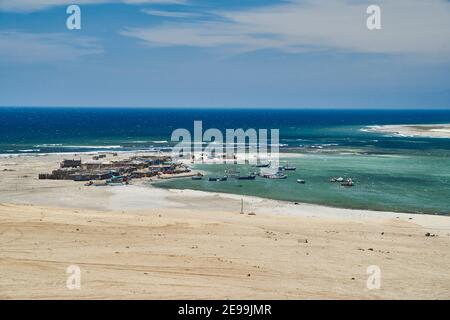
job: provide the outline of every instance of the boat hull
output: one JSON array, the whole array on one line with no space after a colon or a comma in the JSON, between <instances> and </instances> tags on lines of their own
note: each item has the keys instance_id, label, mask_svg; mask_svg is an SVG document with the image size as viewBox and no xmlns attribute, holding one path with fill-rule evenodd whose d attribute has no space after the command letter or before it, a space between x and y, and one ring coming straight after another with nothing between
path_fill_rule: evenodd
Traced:
<instances>
[{"instance_id":1,"label":"boat hull","mask_svg":"<svg viewBox=\"0 0 450 320\"><path fill-rule=\"evenodd\" d=\"M245 176L237 177L238 180L255 180L256 176L252 176L254 175L250 176Z\"/></svg>"}]
</instances>

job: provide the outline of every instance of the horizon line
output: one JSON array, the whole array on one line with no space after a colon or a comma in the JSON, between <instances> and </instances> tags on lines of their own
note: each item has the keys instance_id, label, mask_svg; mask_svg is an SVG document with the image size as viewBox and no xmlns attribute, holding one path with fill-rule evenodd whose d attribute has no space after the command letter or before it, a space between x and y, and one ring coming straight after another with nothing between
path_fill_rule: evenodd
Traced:
<instances>
[{"instance_id":1,"label":"horizon line","mask_svg":"<svg viewBox=\"0 0 450 320\"><path fill-rule=\"evenodd\" d=\"M220 107L190 106L172 106L168 107L154 106L99 106L101 105L93 106L59 106L29 105L0 105L0 108L24 108L47 109L147 109L160 110L164 109L171 110L353 110L364 111L373 110L394 111L398 110L427 111L439 111L446 110L450 111L450 106L446 107L388 107L390 106L382 107L254 107L228 106Z\"/></svg>"}]
</instances>

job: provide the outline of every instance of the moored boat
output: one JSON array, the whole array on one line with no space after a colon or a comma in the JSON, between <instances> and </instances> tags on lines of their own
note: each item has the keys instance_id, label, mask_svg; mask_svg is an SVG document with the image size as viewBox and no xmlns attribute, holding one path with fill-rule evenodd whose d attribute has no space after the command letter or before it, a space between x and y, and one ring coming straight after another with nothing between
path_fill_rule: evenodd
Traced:
<instances>
[{"instance_id":1,"label":"moored boat","mask_svg":"<svg viewBox=\"0 0 450 320\"><path fill-rule=\"evenodd\" d=\"M246 176L238 176L237 179L240 180L255 180L256 176L257 175L248 175Z\"/></svg>"},{"instance_id":2,"label":"moored boat","mask_svg":"<svg viewBox=\"0 0 450 320\"><path fill-rule=\"evenodd\" d=\"M209 177L209 181L215 182L226 181L227 181L228 177L226 176L222 176L224 177Z\"/></svg>"},{"instance_id":3,"label":"moored boat","mask_svg":"<svg viewBox=\"0 0 450 320\"><path fill-rule=\"evenodd\" d=\"M255 167L262 168L266 168L270 167L271 163L270 165L270 162L266 163L260 163L255 165Z\"/></svg>"},{"instance_id":4,"label":"moored boat","mask_svg":"<svg viewBox=\"0 0 450 320\"><path fill-rule=\"evenodd\" d=\"M341 183L341 186L352 187L354 186L354 183L352 179L350 178L349 178L345 181L347 182Z\"/></svg>"},{"instance_id":5,"label":"moored boat","mask_svg":"<svg viewBox=\"0 0 450 320\"><path fill-rule=\"evenodd\" d=\"M120 185L129 184L129 178L126 176L114 176L112 177L106 181L106 185L107 184L111 186L115 186Z\"/></svg>"},{"instance_id":6,"label":"moored boat","mask_svg":"<svg viewBox=\"0 0 450 320\"><path fill-rule=\"evenodd\" d=\"M296 169L297 168L293 166L289 166L288 162L286 165L282 166L282 169L286 171L295 171Z\"/></svg>"},{"instance_id":7,"label":"moored boat","mask_svg":"<svg viewBox=\"0 0 450 320\"><path fill-rule=\"evenodd\" d=\"M263 176L269 179L285 179L288 177L282 172L278 172L274 174L267 175Z\"/></svg>"}]
</instances>

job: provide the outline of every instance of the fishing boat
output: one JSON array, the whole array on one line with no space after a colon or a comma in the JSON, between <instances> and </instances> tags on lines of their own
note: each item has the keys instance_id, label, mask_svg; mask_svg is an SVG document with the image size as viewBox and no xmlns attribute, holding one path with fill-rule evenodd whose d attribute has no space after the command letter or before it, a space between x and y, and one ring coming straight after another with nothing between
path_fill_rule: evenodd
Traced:
<instances>
[{"instance_id":1,"label":"fishing boat","mask_svg":"<svg viewBox=\"0 0 450 320\"><path fill-rule=\"evenodd\" d=\"M129 178L126 176L114 176L112 177L106 181L106 185L107 184L111 186L115 186L120 185L129 184Z\"/></svg>"},{"instance_id":2,"label":"fishing boat","mask_svg":"<svg viewBox=\"0 0 450 320\"><path fill-rule=\"evenodd\" d=\"M282 172L280 171L274 174L265 175L264 177L268 178L269 179L285 179L288 177Z\"/></svg>"},{"instance_id":3,"label":"fishing boat","mask_svg":"<svg viewBox=\"0 0 450 320\"><path fill-rule=\"evenodd\" d=\"M238 176L237 179L240 180L255 180L256 176L256 175L251 174L253 175L242 176Z\"/></svg>"},{"instance_id":4,"label":"fishing boat","mask_svg":"<svg viewBox=\"0 0 450 320\"><path fill-rule=\"evenodd\" d=\"M307 182L305 180L301 179L297 179L297 183L301 184L305 184Z\"/></svg>"},{"instance_id":5,"label":"fishing boat","mask_svg":"<svg viewBox=\"0 0 450 320\"><path fill-rule=\"evenodd\" d=\"M84 176L76 176L72 179L75 181L79 181L77 182L84 181L89 181L91 180L90 177Z\"/></svg>"},{"instance_id":6,"label":"fishing boat","mask_svg":"<svg viewBox=\"0 0 450 320\"><path fill-rule=\"evenodd\" d=\"M130 183L126 182L111 182L107 181L106 184L109 186L116 186L127 185Z\"/></svg>"},{"instance_id":7,"label":"fishing boat","mask_svg":"<svg viewBox=\"0 0 450 320\"><path fill-rule=\"evenodd\" d=\"M296 167L290 166L289 166L288 162L286 165L282 167L283 170L288 171L295 171L296 169Z\"/></svg>"},{"instance_id":8,"label":"fishing boat","mask_svg":"<svg viewBox=\"0 0 450 320\"><path fill-rule=\"evenodd\" d=\"M216 182L227 181L228 177L226 176L222 176L224 177L209 177L209 181Z\"/></svg>"},{"instance_id":9,"label":"fishing boat","mask_svg":"<svg viewBox=\"0 0 450 320\"><path fill-rule=\"evenodd\" d=\"M266 168L270 167L271 163L270 165L270 162L266 163L260 163L255 165L255 167L260 168Z\"/></svg>"},{"instance_id":10,"label":"fishing boat","mask_svg":"<svg viewBox=\"0 0 450 320\"><path fill-rule=\"evenodd\" d=\"M286 175L282 174L276 174L268 176L269 179L286 179L287 177Z\"/></svg>"},{"instance_id":11,"label":"fishing boat","mask_svg":"<svg viewBox=\"0 0 450 320\"><path fill-rule=\"evenodd\" d=\"M240 170L235 169L231 169L229 170L225 170L225 172L226 174L235 175L240 173Z\"/></svg>"}]
</instances>

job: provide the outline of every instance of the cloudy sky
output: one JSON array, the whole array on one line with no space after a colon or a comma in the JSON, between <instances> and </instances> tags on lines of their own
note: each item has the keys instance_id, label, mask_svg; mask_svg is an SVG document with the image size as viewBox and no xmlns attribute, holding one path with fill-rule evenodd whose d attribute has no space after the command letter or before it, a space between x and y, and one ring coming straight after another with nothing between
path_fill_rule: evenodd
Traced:
<instances>
[{"instance_id":1,"label":"cloudy sky","mask_svg":"<svg viewBox=\"0 0 450 320\"><path fill-rule=\"evenodd\" d=\"M136 106L159 107L274 107L297 108L450 108L450 1L444 0L210 0L0 0L0 106ZM68 30L66 26L66 7L77 3L81 9L81 30ZM382 29L369 31L366 26L367 7L372 4L380 5Z\"/></svg>"}]
</instances>

